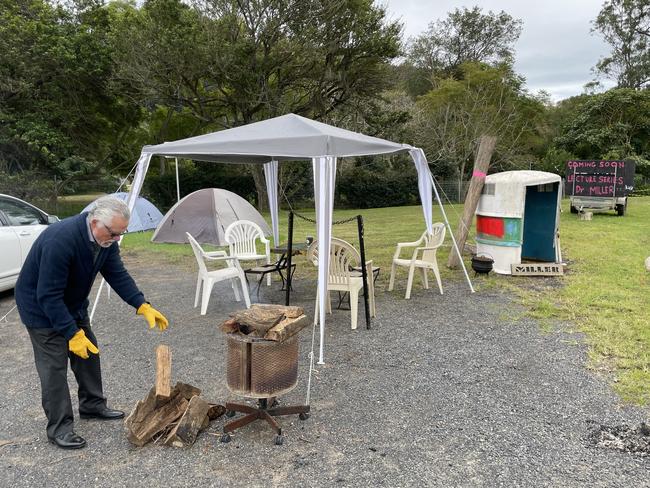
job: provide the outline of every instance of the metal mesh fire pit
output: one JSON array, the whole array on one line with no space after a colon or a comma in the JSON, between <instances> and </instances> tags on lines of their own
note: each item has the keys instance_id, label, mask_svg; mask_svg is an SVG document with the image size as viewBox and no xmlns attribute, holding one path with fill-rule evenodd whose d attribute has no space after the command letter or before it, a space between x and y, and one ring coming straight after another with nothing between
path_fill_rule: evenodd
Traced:
<instances>
[{"instance_id":1,"label":"metal mesh fire pit","mask_svg":"<svg viewBox=\"0 0 650 488\"><path fill-rule=\"evenodd\" d=\"M277 406L276 397L289 392L296 386L298 373L298 354L299 344L297 334L282 342L273 341L237 334L227 334L227 385L230 391L237 395L258 400L258 407L236 403L226 402L226 416L233 417L237 411L246 415L224 425L221 442L229 442L231 432L258 419L263 419L276 431L275 444L279 445L283 443L282 430L274 416L298 414L301 420L306 420L310 409L309 405L287 406L283 407Z\"/></svg>"},{"instance_id":2,"label":"metal mesh fire pit","mask_svg":"<svg viewBox=\"0 0 650 488\"><path fill-rule=\"evenodd\" d=\"M266 398L279 396L289 392L296 386L298 369L298 341L296 335L283 342L278 342L250 337L236 334L227 334L227 386L231 392L240 396L255 398Z\"/></svg>"}]
</instances>

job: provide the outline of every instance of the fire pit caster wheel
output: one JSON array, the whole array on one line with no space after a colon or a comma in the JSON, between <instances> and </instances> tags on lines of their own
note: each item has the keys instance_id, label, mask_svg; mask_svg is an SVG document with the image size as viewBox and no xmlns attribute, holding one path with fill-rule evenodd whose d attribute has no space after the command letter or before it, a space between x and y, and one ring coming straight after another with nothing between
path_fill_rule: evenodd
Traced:
<instances>
[{"instance_id":1,"label":"fire pit caster wheel","mask_svg":"<svg viewBox=\"0 0 650 488\"><path fill-rule=\"evenodd\" d=\"M277 444L278 446L283 444L284 438L282 435L276 435L274 442L276 446Z\"/></svg>"},{"instance_id":2,"label":"fire pit caster wheel","mask_svg":"<svg viewBox=\"0 0 650 488\"><path fill-rule=\"evenodd\" d=\"M231 441L231 437L230 434L226 433L223 433L220 439L221 442L223 443L227 443Z\"/></svg>"},{"instance_id":3,"label":"fire pit caster wheel","mask_svg":"<svg viewBox=\"0 0 650 488\"><path fill-rule=\"evenodd\" d=\"M225 414L228 417L232 417L234 416L236 412L233 410L227 410Z\"/></svg>"},{"instance_id":4,"label":"fire pit caster wheel","mask_svg":"<svg viewBox=\"0 0 650 488\"><path fill-rule=\"evenodd\" d=\"M303 421L307 420L309 417L309 413L304 413L304 412L299 414L299 419Z\"/></svg>"}]
</instances>

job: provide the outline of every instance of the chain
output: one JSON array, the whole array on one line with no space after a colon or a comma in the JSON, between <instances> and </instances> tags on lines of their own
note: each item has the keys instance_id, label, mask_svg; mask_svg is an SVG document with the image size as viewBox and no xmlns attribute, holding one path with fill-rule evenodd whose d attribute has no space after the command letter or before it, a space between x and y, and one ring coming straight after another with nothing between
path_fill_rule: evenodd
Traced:
<instances>
[{"instance_id":1,"label":"chain","mask_svg":"<svg viewBox=\"0 0 650 488\"><path fill-rule=\"evenodd\" d=\"M316 224L316 220L309 218L298 213L295 210L291 209L292 213L297 217L303 220L311 223Z\"/></svg>"},{"instance_id":2,"label":"chain","mask_svg":"<svg viewBox=\"0 0 650 488\"><path fill-rule=\"evenodd\" d=\"M353 216L353 217L346 219L332 222L332 225L338 225L347 223L352 221L356 221L357 220L357 216Z\"/></svg>"},{"instance_id":3,"label":"chain","mask_svg":"<svg viewBox=\"0 0 650 488\"><path fill-rule=\"evenodd\" d=\"M313 224L317 224L316 220L302 215L294 210L285 193L283 188L279 185L281 191L283 195L285 200L289 207L292 213L297 217L305 221ZM358 216L354 216L347 219L340 220L332 222L332 225L338 225L347 223L356 220Z\"/></svg>"}]
</instances>

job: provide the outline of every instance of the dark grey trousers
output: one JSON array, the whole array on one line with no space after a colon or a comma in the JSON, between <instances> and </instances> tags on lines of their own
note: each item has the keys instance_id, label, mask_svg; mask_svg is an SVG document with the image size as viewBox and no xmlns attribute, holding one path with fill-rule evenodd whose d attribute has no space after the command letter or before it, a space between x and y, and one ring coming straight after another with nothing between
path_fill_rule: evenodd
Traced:
<instances>
[{"instance_id":1,"label":"dark grey trousers","mask_svg":"<svg viewBox=\"0 0 650 488\"><path fill-rule=\"evenodd\" d=\"M79 411L85 413L96 412L106 407L106 399L103 394L101 372L100 359L98 354L89 354L89 359L83 359L68 351L68 341L52 328L27 328L33 347L36 368L41 382L42 405L48 420L47 429L47 434L50 438L73 431L73 412L67 378L68 359L78 385ZM89 325L83 324L77 324L84 331L86 336L93 344L97 345L97 340Z\"/></svg>"}]
</instances>

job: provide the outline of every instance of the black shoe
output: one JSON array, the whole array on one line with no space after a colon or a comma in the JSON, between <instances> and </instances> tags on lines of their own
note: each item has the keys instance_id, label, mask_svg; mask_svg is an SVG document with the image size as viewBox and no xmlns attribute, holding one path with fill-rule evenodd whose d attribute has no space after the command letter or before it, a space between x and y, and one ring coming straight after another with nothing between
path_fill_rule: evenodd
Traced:
<instances>
[{"instance_id":1,"label":"black shoe","mask_svg":"<svg viewBox=\"0 0 650 488\"><path fill-rule=\"evenodd\" d=\"M108 408L104 408L98 411L92 412L80 412L80 417L83 419L89 419L112 420L121 419L125 415L123 411L110 409Z\"/></svg>"},{"instance_id":2,"label":"black shoe","mask_svg":"<svg viewBox=\"0 0 650 488\"><path fill-rule=\"evenodd\" d=\"M82 448L86 446L86 441L81 437L74 432L70 432L53 437L49 438L49 442L63 449L78 449Z\"/></svg>"}]
</instances>

